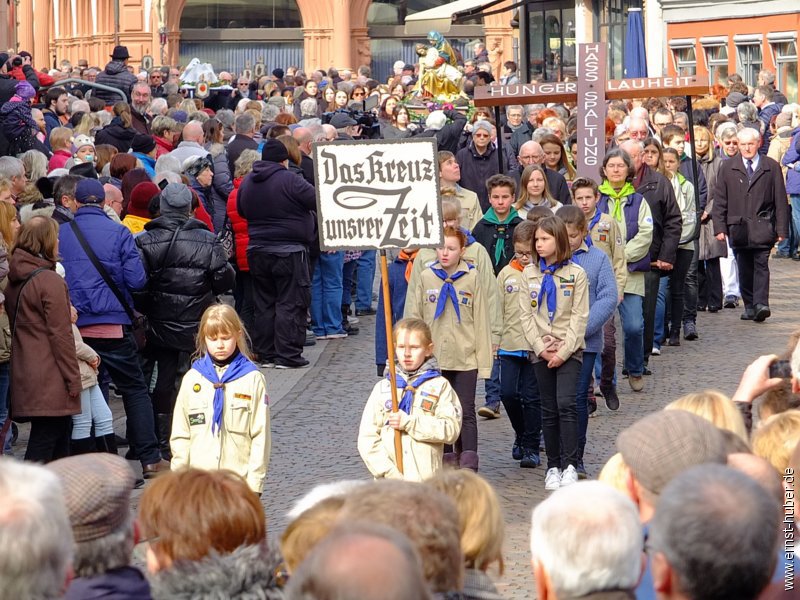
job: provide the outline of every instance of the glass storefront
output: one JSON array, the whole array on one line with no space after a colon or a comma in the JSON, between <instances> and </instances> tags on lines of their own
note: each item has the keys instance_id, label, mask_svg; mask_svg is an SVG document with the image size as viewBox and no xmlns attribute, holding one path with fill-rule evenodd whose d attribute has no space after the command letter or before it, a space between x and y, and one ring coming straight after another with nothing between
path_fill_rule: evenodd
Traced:
<instances>
[{"instance_id":1,"label":"glass storefront","mask_svg":"<svg viewBox=\"0 0 800 600\"><path fill-rule=\"evenodd\" d=\"M627 13L629 8L642 8L642 0L605 0L601 2L594 2L595 21L598 25L595 39L608 44L608 79L620 79L624 77L623 72L624 48L627 20Z\"/></svg>"},{"instance_id":2,"label":"glass storefront","mask_svg":"<svg viewBox=\"0 0 800 600\"><path fill-rule=\"evenodd\" d=\"M302 28L300 11L295 0L217 0L213 3L206 0L187 0L180 21L181 29L220 29L229 28L233 29L248 28L258 29L271 28Z\"/></svg>"},{"instance_id":3,"label":"glass storefront","mask_svg":"<svg viewBox=\"0 0 800 600\"><path fill-rule=\"evenodd\" d=\"M574 0L563 0L559 1L529 4L527 8L528 24L528 68L527 81L561 81L567 79L574 79L576 74L575 6Z\"/></svg>"}]
</instances>

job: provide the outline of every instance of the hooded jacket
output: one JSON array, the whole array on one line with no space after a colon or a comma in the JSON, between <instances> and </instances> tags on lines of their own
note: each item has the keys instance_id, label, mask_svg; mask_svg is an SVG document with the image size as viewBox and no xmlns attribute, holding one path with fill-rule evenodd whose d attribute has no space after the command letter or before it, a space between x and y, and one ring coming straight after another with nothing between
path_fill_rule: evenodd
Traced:
<instances>
[{"instance_id":1,"label":"hooded jacket","mask_svg":"<svg viewBox=\"0 0 800 600\"><path fill-rule=\"evenodd\" d=\"M122 153L126 153L130 150L133 139L138 132L131 127L126 129L119 117L114 117L109 125L99 130L95 135L95 144L109 144L115 147Z\"/></svg>"},{"instance_id":2,"label":"hooded jacket","mask_svg":"<svg viewBox=\"0 0 800 600\"><path fill-rule=\"evenodd\" d=\"M103 71L96 76L96 83L116 88L122 91L125 95L129 103L131 99L131 88L137 81L136 76L129 72L123 61L112 60L108 63ZM94 89L91 94L97 98L104 100L107 105L112 105L121 99L118 95L101 89Z\"/></svg>"},{"instance_id":3,"label":"hooded jacket","mask_svg":"<svg viewBox=\"0 0 800 600\"><path fill-rule=\"evenodd\" d=\"M142 255L144 268L148 278L148 285L140 292L135 295L136 305L149 319L148 339L158 346L192 352L195 346L195 337L203 312L216 301L216 296L230 290L234 283L234 273L221 244L202 222L177 213L167 213L145 224L143 233L136 237L135 243ZM180 228L174 243L169 249L175 231Z\"/></svg>"},{"instance_id":4,"label":"hooded jacket","mask_svg":"<svg viewBox=\"0 0 800 600\"><path fill-rule=\"evenodd\" d=\"M251 246L267 247L277 245L296 244L308 246L314 241L316 217L316 196L314 187L307 183L302 177L291 172L281 164L269 161L257 161L253 167L253 171L244 178L238 191L237 202L238 213L248 222L248 231Z\"/></svg>"}]
</instances>

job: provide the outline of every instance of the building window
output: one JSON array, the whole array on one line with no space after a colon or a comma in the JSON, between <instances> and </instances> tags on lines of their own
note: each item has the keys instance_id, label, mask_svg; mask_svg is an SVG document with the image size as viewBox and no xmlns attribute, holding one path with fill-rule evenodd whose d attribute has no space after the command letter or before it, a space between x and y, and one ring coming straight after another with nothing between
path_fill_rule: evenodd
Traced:
<instances>
[{"instance_id":1,"label":"building window","mask_svg":"<svg viewBox=\"0 0 800 600\"><path fill-rule=\"evenodd\" d=\"M561 81L567 78L574 80L576 76L575 11L574 2L569 0L558 2L546 2L541 5L528 5L529 63L528 81Z\"/></svg>"},{"instance_id":2,"label":"building window","mask_svg":"<svg viewBox=\"0 0 800 600\"><path fill-rule=\"evenodd\" d=\"M673 48L673 54L675 62L676 72L678 76L689 76L696 75L697 71L697 67L696 54L694 46L687 46L685 47Z\"/></svg>"},{"instance_id":3,"label":"building window","mask_svg":"<svg viewBox=\"0 0 800 600\"><path fill-rule=\"evenodd\" d=\"M762 69L763 61L761 39L757 40L745 42L739 42L735 36L738 60L738 66L737 71L742 75L744 82L748 85L753 86L757 85L758 72Z\"/></svg>"},{"instance_id":4,"label":"building window","mask_svg":"<svg viewBox=\"0 0 800 600\"><path fill-rule=\"evenodd\" d=\"M300 10L295 0L249 0L233 3L212 2L208 0L187 0L181 17L180 24L180 29L233 29L250 28L255 29L288 28L298 28L302 27Z\"/></svg>"},{"instance_id":5,"label":"building window","mask_svg":"<svg viewBox=\"0 0 800 600\"><path fill-rule=\"evenodd\" d=\"M593 2L595 13L595 23L597 23L597 34L594 38L602 43L608 43L608 79L623 79L624 43L626 31L628 8L642 8L642 0L607 0L603 2Z\"/></svg>"},{"instance_id":6,"label":"building window","mask_svg":"<svg viewBox=\"0 0 800 600\"><path fill-rule=\"evenodd\" d=\"M790 102L796 101L798 97L798 65L797 44L796 40L791 40L772 43L776 67L776 88L782 91Z\"/></svg>"},{"instance_id":7,"label":"building window","mask_svg":"<svg viewBox=\"0 0 800 600\"><path fill-rule=\"evenodd\" d=\"M373 0L368 8L367 19L368 25L377 26L404 25L406 17L416 13L449 3L452 0ZM463 25L482 25L482 17L478 17L468 20L464 19L457 22Z\"/></svg>"},{"instance_id":8,"label":"building window","mask_svg":"<svg viewBox=\"0 0 800 600\"><path fill-rule=\"evenodd\" d=\"M717 84L726 85L729 72L728 63L728 56L727 39L724 43L711 45L704 43L701 38L705 55L709 78L711 85Z\"/></svg>"}]
</instances>

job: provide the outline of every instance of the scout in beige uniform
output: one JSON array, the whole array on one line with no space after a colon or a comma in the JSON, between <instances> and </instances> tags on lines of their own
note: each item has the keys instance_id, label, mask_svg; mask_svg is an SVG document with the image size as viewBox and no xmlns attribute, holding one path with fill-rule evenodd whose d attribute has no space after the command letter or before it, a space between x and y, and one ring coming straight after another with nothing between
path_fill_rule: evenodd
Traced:
<instances>
[{"instance_id":1,"label":"scout in beige uniform","mask_svg":"<svg viewBox=\"0 0 800 600\"><path fill-rule=\"evenodd\" d=\"M475 389L478 376L485 378L490 376L492 364L492 352L487 300L479 282L477 270L462 260L466 238L464 233L452 227L446 227L444 247L437 250L439 260L423 272L409 289L405 309L405 317L422 318L431 328L440 367L461 401L463 420L462 432L456 447L456 456L445 457L450 461L458 460L461 467L478 470L477 439L477 420L475 410Z\"/></svg>"},{"instance_id":2,"label":"scout in beige uniform","mask_svg":"<svg viewBox=\"0 0 800 600\"><path fill-rule=\"evenodd\" d=\"M183 378L176 402L170 441L172 455L171 470L189 467L211 470L218 469L231 470L244 478L252 491L261 495L271 451L270 417L265 380L255 364L248 359L243 325L232 307L225 305L215 305L207 309L202 318L198 335L198 348L201 356Z\"/></svg>"},{"instance_id":3,"label":"scout in beige uniform","mask_svg":"<svg viewBox=\"0 0 800 600\"><path fill-rule=\"evenodd\" d=\"M554 217L539 220L534 238L533 263L524 269L519 297L523 329L537 359L534 365L542 406L543 428L547 452L548 468L545 480L545 489L556 489L562 485L569 485L577 481L577 438L578 434L576 393L581 367L581 357L589 309L588 279L582 268L570 261L571 253L566 227L561 219Z\"/></svg>"},{"instance_id":4,"label":"scout in beige uniform","mask_svg":"<svg viewBox=\"0 0 800 600\"><path fill-rule=\"evenodd\" d=\"M392 413L390 375L375 385L363 411L358 437L358 451L374 478L393 478L419 482L428 479L441 469L444 444L454 444L461 430L461 413L460 404L449 382L442 376L433 353L434 348L429 327L421 319L403 319L395 327L395 344L397 359L395 384L398 389L399 411ZM399 472L396 463L394 440L396 430L402 431L403 473Z\"/></svg>"},{"instance_id":5,"label":"scout in beige uniform","mask_svg":"<svg viewBox=\"0 0 800 600\"><path fill-rule=\"evenodd\" d=\"M520 467L533 468L539 465L539 442L541 427L541 406L534 368L529 359L529 354L533 348L526 338L522 325L520 295L522 287L523 269L531 263L533 236L536 227L534 223L527 220L517 226L513 235L515 258L498 274L497 283L503 314L503 333L497 354L500 365L500 395L515 433L515 441L512 447L512 458L520 461Z\"/></svg>"}]
</instances>

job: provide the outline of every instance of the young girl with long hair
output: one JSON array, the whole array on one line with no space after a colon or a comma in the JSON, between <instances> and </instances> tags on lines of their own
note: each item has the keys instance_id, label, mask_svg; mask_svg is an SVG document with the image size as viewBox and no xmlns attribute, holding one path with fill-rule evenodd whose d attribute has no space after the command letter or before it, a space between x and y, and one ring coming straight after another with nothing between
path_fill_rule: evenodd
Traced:
<instances>
[{"instance_id":1,"label":"young girl with long hair","mask_svg":"<svg viewBox=\"0 0 800 600\"><path fill-rule=\"evenodd\" d=\"M253 492L261 494L269 462L271 446L269 401L264 377L252 360L246 332L239 316L232 307L224 304L217 304L208 308L202 316L198 332L196 359L183 379L175 405L171 438L172 468L193 467L209 470L222 469L231 470L244 478Z\"/></svg>"},{"instance_id":2,"label":"young girl with long hair","mask_svg":"<svg viewBox=\"0 0 800 600\"><path fill-rule=\"evenodd\" d=\"M528 211L537 206L545 206L554 211L563 205L555 199L550 191L549 186L544 168L540 165L535 164L526 166L521 176L519 197L515 205L520 217L524 219Z\"/></svg>"}]
</instances>

